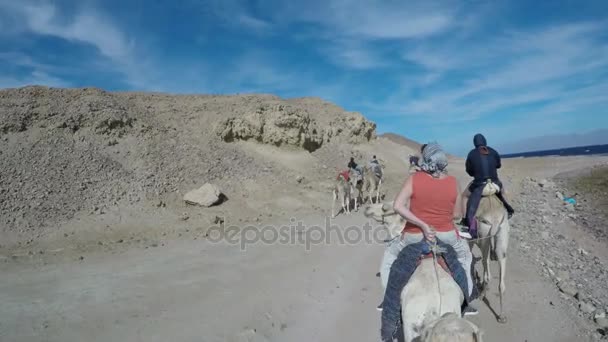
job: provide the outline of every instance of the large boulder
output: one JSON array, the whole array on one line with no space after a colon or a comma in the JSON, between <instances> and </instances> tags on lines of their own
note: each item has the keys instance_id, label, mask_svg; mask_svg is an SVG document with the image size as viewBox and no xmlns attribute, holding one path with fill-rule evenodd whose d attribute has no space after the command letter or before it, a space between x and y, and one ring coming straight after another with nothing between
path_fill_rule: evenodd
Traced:
<instances>
[{"instance_id":1,"label":"large boulder","mask_svg":"<svg viewBox=\"0 0 608 342\"><path fill-rule=\"evenodd\" d=\"M222 195L221 190L216 186L212 184L207 183L198 189L193 190L185 194L183 199L187 204L204 206L205 207L209 207L219 202L220 202Z\"/></svg>"}]
</instances>

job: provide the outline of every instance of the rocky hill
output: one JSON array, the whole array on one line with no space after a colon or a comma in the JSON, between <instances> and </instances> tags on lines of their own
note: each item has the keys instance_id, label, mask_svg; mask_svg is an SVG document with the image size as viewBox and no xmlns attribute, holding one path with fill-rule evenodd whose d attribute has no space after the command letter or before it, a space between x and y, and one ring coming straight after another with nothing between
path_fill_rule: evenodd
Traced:
<instances>
[{"instance_id":1,"label":"rocky hill","mask_svg":"<svg viewBox=\"0 0 608 342\"><path fill-rule=\"evenodd\" d=\"M228 198L220 213L245 217L275 214L297 209L320 210L319 199L330 204L328 184L337 170L344 168L350 156L367 159L366 147L377 141L375 125L358 113L353 113L316 98L284 99L268 95L213 96L209 95L181 96L147 93L109 92L94 88L60 89L33 86L0 91L0 209L3 213L0 223L4 244L31 243L55 230L66 222L76 219L94 225L90 218L121 210L121 220L128 220L130 208L141 208L142 213L133 216L133 222L159 208L171 211L161 216L166 217L170 214L188 216L193 209L184 205L182 199L185 192L209 182L218 185ZM219 209L210 208L208 212L212 222ZM368 152L382 155L382 148Z\"/></svg>"}]
</instances>

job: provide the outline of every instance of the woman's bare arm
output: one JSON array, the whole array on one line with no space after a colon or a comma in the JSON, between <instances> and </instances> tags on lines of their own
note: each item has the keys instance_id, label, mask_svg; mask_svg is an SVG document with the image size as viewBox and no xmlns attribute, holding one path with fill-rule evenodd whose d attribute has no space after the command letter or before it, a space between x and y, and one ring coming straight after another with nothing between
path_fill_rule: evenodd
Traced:
<instances>
[{"instance_id":1,"label":"woman's bare arm","mask_svg":"<svg viewBox=\"0 0 608 342\"><path fill-rule=\"evenodd\" d=\"M428 225L413 214L409 209L407 205L411 198L413 191L412 181L412 177L408 177L403 186L401 190L397 195L394 201L393 209L401 216L406 220L411 223L421 228L427 239L432 240L434 237L434 231Z\"/></svg>"},{"instance_id":2,"label":"woman's bare arm","mask_svg":"<svg viewBox=\"0 0 608 342\"><path fill-rule=\"evenodd\" d=\"M457 182L457 196L456 201L453 212L454 219L460 219L465 216L464 215L463 208L462 193L460 185Z\"/></svg>"}]
</instances>

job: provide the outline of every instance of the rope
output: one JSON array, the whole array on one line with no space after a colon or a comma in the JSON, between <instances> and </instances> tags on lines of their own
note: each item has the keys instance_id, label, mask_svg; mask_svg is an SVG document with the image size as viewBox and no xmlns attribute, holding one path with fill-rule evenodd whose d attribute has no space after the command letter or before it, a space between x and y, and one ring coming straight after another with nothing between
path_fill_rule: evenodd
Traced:
<instances>
[{"instance_id":1,"label":"rope","mask_svg":"<svg viewBox=\"0 0 608 342\"><path fill-rule=\"evenodd\" d=\"M437 244L437 240L435 239L432 244L430 250L431 248L431 252L433 255L433 259L434 269L436 277L438 294L439 300L439 309L438 316L441 316L442 310L442 303L441 288L439 275L438 266L437 254L440 253L444 252Z\"/></svg>"}]
</instances>

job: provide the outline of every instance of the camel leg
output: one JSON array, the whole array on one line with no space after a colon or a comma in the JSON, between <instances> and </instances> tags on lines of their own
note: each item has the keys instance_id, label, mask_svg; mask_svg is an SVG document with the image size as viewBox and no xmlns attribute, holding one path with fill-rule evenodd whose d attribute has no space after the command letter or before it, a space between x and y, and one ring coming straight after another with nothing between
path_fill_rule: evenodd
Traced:
<instances>
[{"instance_id":1,"label":"camel leg","mask_svg":"<svg viewBox=\"0 0 608 342\"><path fill-rule=\"evenodd\" d=\"M503 302L504 300L504 296L506 289L505 284L506 262L506 257L499 259L499 272L500 278L499 289L500 307L500 311L498 319L498 322L503 324L507 323L507 318L504 312Z\"/></svg>"},{"instance_id":2,"label":"camel leg","mask_svg":"<svg viewBox=\"0 0 608 342\"><path fill-rule=\"evenodd\" d=\"M488 289L491 278L490 271L490 243L489 239L484 239L479 241L479 247L482 253L483 275L483 286L481 296L485 297Z\"/></svg>"},{"instance_id":3,"label":"camel leg","mask_svg":"<svg viewBox=\"0 0 608 342\"><path fill-rule=\"evenodd\" d=\"M338 199L338 198L337 194L335 190L333 190L333 194L332 207L332 217L335 218L337 216L335 212L335 203Z\"/></svg>"},{"instance_id":4,"label":"camel leg","mask_svg":"<svg viewBox=\"0 0 608 342\"><path fill-rule=\"evenodd\" d=\"M342 208L347 215L351 213L350 212L349 207L350 203L348 203L349 198L346 196L342 196Z\"/></svg>"},{"instance_id":5,"label":"camel leg","mask_svg":"<svg viewBox=\"0 0 608 342\"><path fill-rule=\"evenodd\" d=\"M508 220L506 218L503 220L501 230L496 238L495 251L496 256L499 262L499 281L500 311L498 319L498 322L503 324L507 322L507 318L503 310L504 295L506 290L505 279L506 270L507 254L509 232L510 228Z\"/></svg>"},{"instance_id":6,"label":"camel leg","mask_svg":"<svg viewBox=\"0 0 608 342\"><path fill-rule=\"evenodd\" d=\"M343 202L345 207L346 212L350 215L350 203L351 199L350 196L346 195L344 198Z\"/></svg>"}]
</instances>

